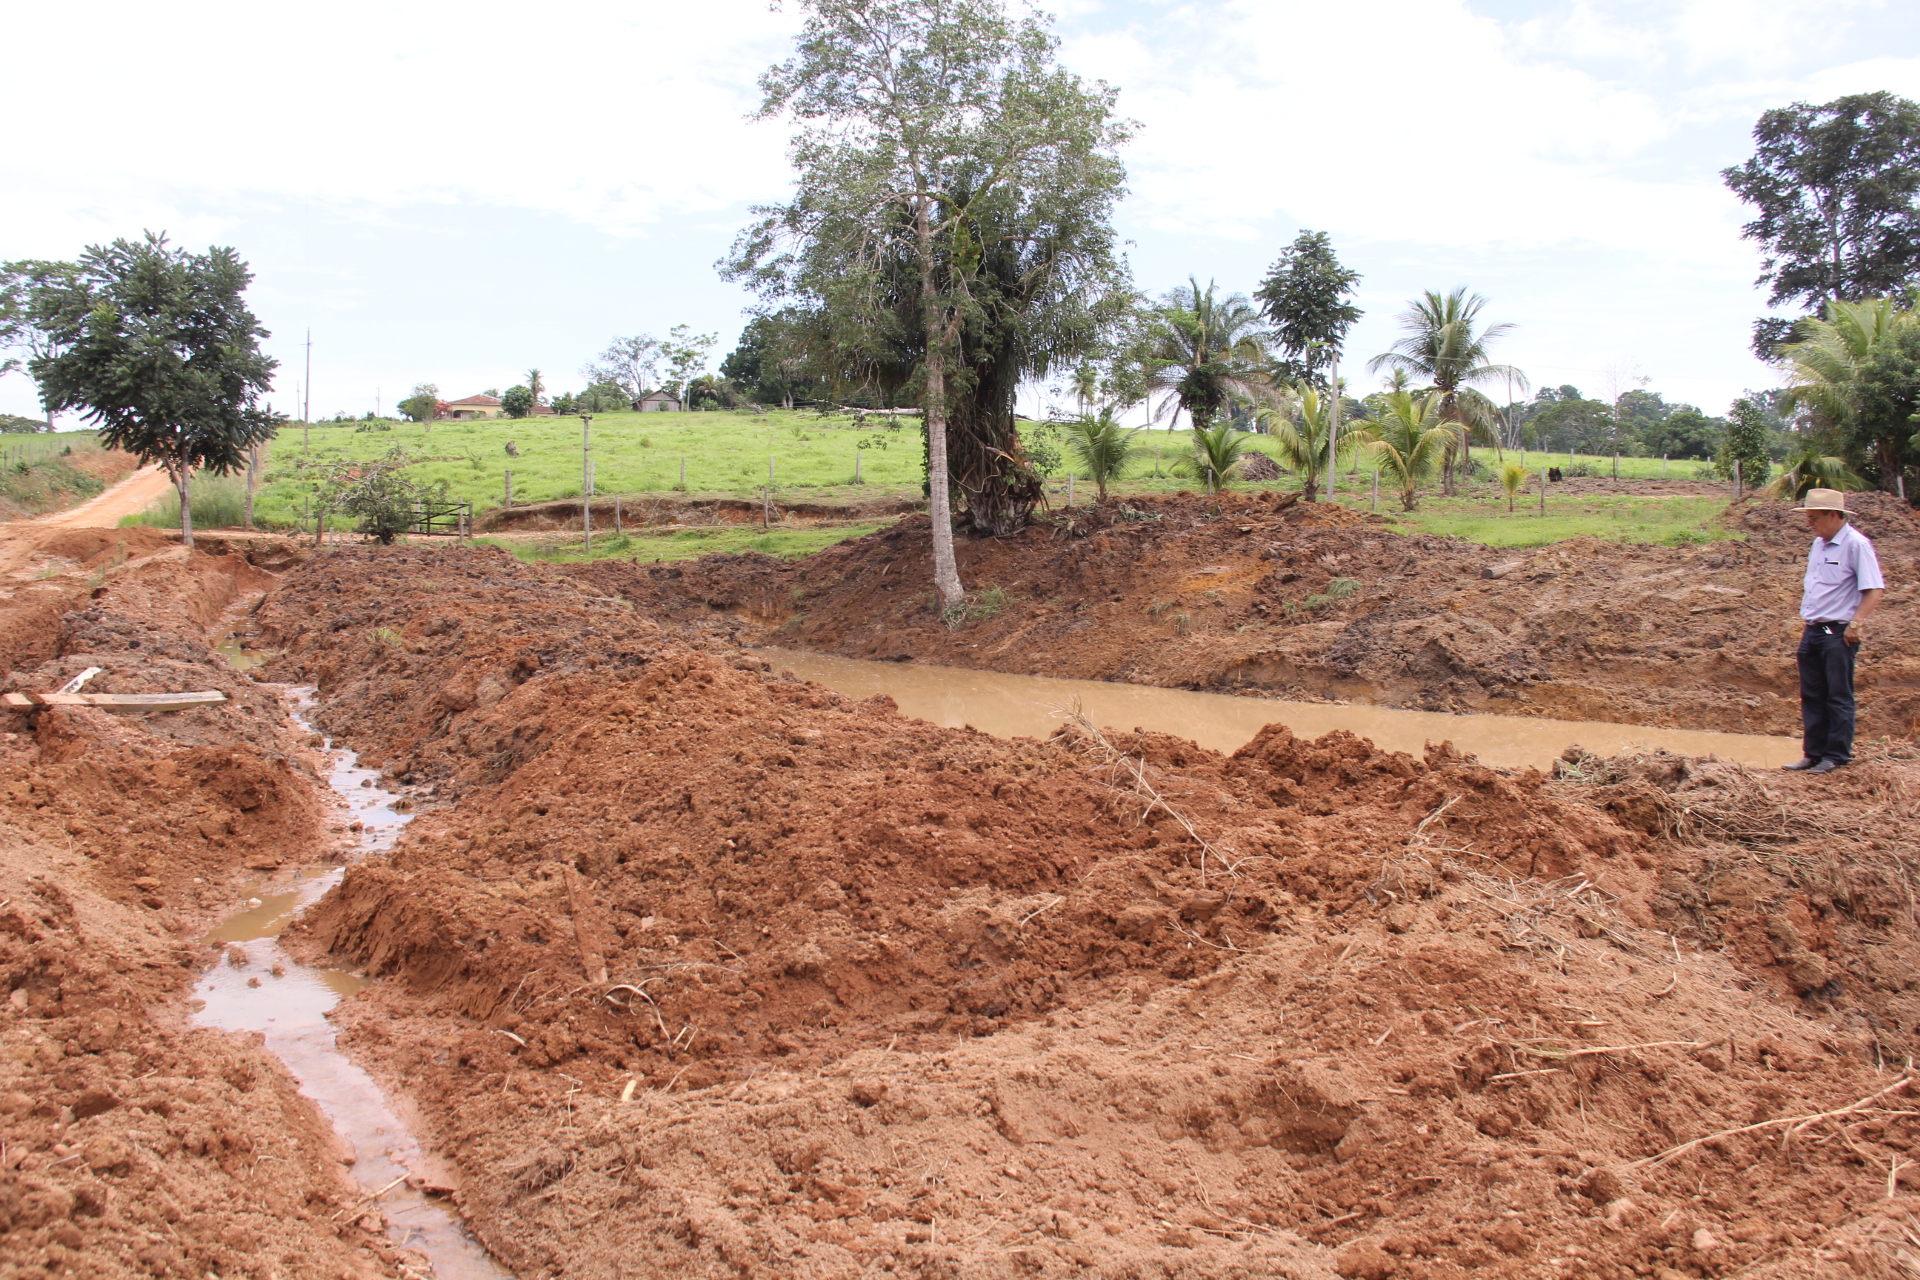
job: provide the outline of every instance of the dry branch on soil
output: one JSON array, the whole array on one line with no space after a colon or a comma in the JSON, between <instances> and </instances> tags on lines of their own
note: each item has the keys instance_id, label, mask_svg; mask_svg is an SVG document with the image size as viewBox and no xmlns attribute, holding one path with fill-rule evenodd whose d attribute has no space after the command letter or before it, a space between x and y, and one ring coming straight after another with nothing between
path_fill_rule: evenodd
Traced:
<instances>
[{"instance_id":1,"label":"dry branch on soil","mask_svg":"<svg viewBox=\"0 0 1920 1280\"><path fill-rule=\"evenodd\" d=\"M1102 760L1117 774L1125 777L1127 785L1123 789L1109 777L1107 785L1117 791L1125 790L1147 802L1138 820L1143 821L1157 809L1163 810L1179 823L1201 851L1199 871L1202 886L1206 884L1208 855L1212 856L1228 874L1238 878L1237 864L1216 845L1201 835L1190 818L1174 807L1148 778L1149 769L1144 758L1136 759L1120 751L1088 717L1077 699L1067 707L1050 707L1051 712L1060 718L1070 746Z\"/></svg>"}]
</instances>

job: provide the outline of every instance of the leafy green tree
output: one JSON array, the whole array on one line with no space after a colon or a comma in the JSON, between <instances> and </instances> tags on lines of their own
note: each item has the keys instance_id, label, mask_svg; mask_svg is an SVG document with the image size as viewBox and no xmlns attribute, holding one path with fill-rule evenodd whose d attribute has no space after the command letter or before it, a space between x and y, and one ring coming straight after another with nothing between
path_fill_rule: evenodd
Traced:
<instances>
[{"instance_id":1,"label":"leafy green tree","mask_svg":"<svg viewBox=\"0 0 1920 1280\"><path fill-rule=\"evenodd\" d=\"M531 415L537 402L535 394L527 385L516 385L507 389L500 398L503 412L510 418L521 419Z\"/></svg>"},{"instance_id":2,"label":"leafy green tree","mask_svg":"<svg viewBox=\"0 0 1920 1280\"><path fill-rule=\"evenodd\" d=\"M952 491L963 490L975 528L1018 525L1039 489L1018 448L1010 400L1022 376L1043 376L1054 361L1079 358L1096 337L1095 304L1118 270L1110 217L1124 177L1113 151L1128 131L1112 119L1112 90L1088 86L1055 64L1055 40L1037 16L1012 22L998 0L803 0L807 16L795 56L764 74L761 119L790 114L799 124L791 152L798 178L792 201L770 209L738 239L725 272L806 312L809 357L830 381L896 387L924 409L936 589L949 611L965 600L952 544Z\"/></svg>"},{"instance_id":3,"label":"leafy green tree","mask_svg":"<svg viewBox=\"0 0 1920 1280\"><path fill-rule=\"evenodd\" d=\"M409 467L422 460L398 446L371 462L343 460L327 464L322 474L321 509L327 512L338 511L357 517L356 531L372 536L383 545L389 545L417 522L420 503L445 500L450 486L444 479L434 484L419 483L406 474Z\"/></svg>"},{"instance_id":4,"label":"leafy green tree","mask_svg":"<svg viewBox=\"0 0 1920 1280\"><path fill-rule=\"evenodd\" d=\"M411 396L400 401L397 406L400 412L414 422L431 422L437 413L439 402L439 391L435 383L415 384Z\"/></svg>"},{"instance_id":5,"label":"leafy green tree","mask_svg":"<svg viewBox=\"0 0 1920 1280\"><path fill-rule=\"evenodd\" d=\"M577 397L571 393L563 393L553 399L551 406L555 415L561 417L572 416L582 411L577 406Z\"/></svg>"},{"instance_id":6,"label":"leafy green tree","mask_svg":"<svg viewBox=\"0 0 1920 1280\"><path fill-rule=\"evenodd\" d=\"M1135 439L1144 428L1125 428L1119 420L1114 407L1108 405L1095 412L1070 419L1061 424L1060 432L1066 449L1077 465L1079 472L1095 482L1099 503L1106 502L1108 484L1120 477L1142 451Z\"/></svg>"},{"instance_id":7,"label":"leafy green tree","mask_svg":"<svg viewBox=\"0 0 1920 1280\"><path fill-rule=\"evenodd\" d=\"M183 542L193 545L190 484L196 468L222 475L244 468L251 448L274 435L279 420L258 403L270 386L277 363L258 349L267 335L243 300L252 273L231 248L212 248L199 256L168 245L164 236L149 232L143 241L89 247L71 268L48 274L32 288L29 320L46 339L46 349L28 363L50 410L73 409L98 424L102 443L164 466L180 495Z\"/></svg>"},{"instance_id":8,"label":"leafy green tree","mask_svg":"<svg viewBox=\"0 0 1920 1280\"><path fill-rule=\"evenodd\" d=\"M654 388L662 353L662 344L650 335L642 334L629 337L616 337L597 359L583 367L581 374L592 389L614 387L625 402L620 408L638 408L638 402Z\"/></svg>"},{"instance_id":9,"label":"leafy green tree","mask_svg":"<svg viewBox=\"0 0 1920 1280\"><path fill-rule=\"evenodd\" d=\"M1691 459L1710 459L1718 449L1726 425L1724 420L1709 416L1691 404L1680 404L1656 424L1643 429L1641 438L1649 455Z\"/></svg>"},{"instance_id":10,"label":"leafy green tree","mask_svg":"<svg viewBox=\"0 0 1920 1280\"><path fill-rule=\"evenodd\" d=\"M807 372L805 356L792 340L794 317L776 313L754 317L743 329L739 344L721 363L719 373L756 403L779 404L790 410L797 399L813 399L821 393L820 381Z\"/></svg>"},{"instance_id":11,"label":"leafy green tree","mask_svg":"<svg viewBox=\"0 0 1920 1280\"><path fill-rule=\"evenodd\" d=\"M1194 432L1205 432L1234 398L1253 399L1269 385L1265 368L1267 352L1260 314L1242 294L1219 297L1213 281L1203 290L1192 277L1186 286L1173 289L1149 316L1137 359L1144 371L1145 391L1168 393L1161 412L1185 410Z\"/></svg>"},{"instance_id":12,"label":"leafy green tree","mask_svg":"<svg viewBox=\"0 0 1920 1280\"><path fill-rule=\"evenodd\" d=\"M1614 421L1612 409L1605 401L1576 398L1555 400L1533 415L1528 422L1539 445L1544 448L1575 449L1596 454L1605 450L1612 436Z\"/></svg>"},{"instance_id":13,"label":"leafy green tree","mask_svg":"<svg viewBox=\"0 0 1920 1280\"><path fill-rule=\"evenodd\" d=\"M1400 489L1403 511L1417 510L1420 485L1430 482L1456 449L1463 428L1445 418L1444 395L1436 391L1417 396L1401 389L1384 394L1378 406L1378 414L1361 425L1363 444L1377 466Z\"/></svg>"},{"instance_id":14,"label":"leafy green tree","mask_svg":"<svg viewBox=\"0 0 1920 1280\"><path fill-rule=\"evenodd\" d=\"M631 410L635 401L624 385L603 381L590 386L574 400L573 413L607 413Z\"/></svg>"},{"instance_id":15,"label":"leafy green tree","mask_svg":"<svg viewBox=\"0 0 1920 1280\"><path fill-rule=\"evenodd\" d=\"M1792 404L1807 411L1814 429L1828 438L1847 458L1891 490L1915 447L1913 436L1920 425L1920 316L1885 297L1856 302L1830 302L1822 319L1801 322L1800 340L1779 348L1788 373L1787 394Z\"/></svg>"},{"instance_id":16,"label":"leafy green tree","mask_svg":"<svg viewBox=\"0 0 1920 1280\"><path fill-rule=\"evenodd\" d=\"M718 334L693 334L689 326L682 324L670 328L668 338L660 344L660 351L668 366L666 378L682 405L688 408L693 407L688 396L688 383L704 372L711 352L718 340Z\"/></svg>"},{"instance_id":17,"label":"leafy green tree","mask_svg":"<svg viewBox=\"0 0 1920 1280\"><path fill-rule=\"evenodd\" d=\"M1402 371L1413 381L1423 383L1439 394L1442 419L1458 427L1459 453L1470 462L1470 437L1476 432L1490 439L1499 411L1476 386L1498 382L1511 383L1523 392L1527 389L1527 378L1514 367L1490 362L1489 346L1514 328L1508 323L1481 326L1479 317L1487 300L1462 286L1445 295L1429 290L1398 317L1403 336L1387 351L1369 360L1368 369L1374 373L1384 368ZM1454 450L1449 448L1442 464L1445 489L1451 494Z\"/></svg>"},{"instance_id":18,"label":"leafy green tree","mask_svg":"<svg viewBox=\"0 0 1920 1280\"><path fill-rule=\"evenodd\" d=\"M721 409L733 409L745 402L739 390L729 379L712 375L702 375L691 380L687 385L687 398L684 403L689 410L710 408Z\"/></svg>"},{"instance_id":19,"label":"leafy green tree","mask_svg":"<svg viewBox=\"0 0 1920 1280\"><path fill-rule=\"evenodd\" d=\"M1735 462L1739 463L1741 484L1746 489L1757 490L1764 485L1770 472L1772 461L1768 448L1768 425L1765 410L1751 398L1741 397L1731 405L1722 445L1715 458L1716 469L1723 477L1732 478Z\"/></svg>"},{"instance_id":20,"label":"leafy green tree","mask_svg":"<svg viewBox=\"0 0 1920 1280\"><path fill-rule=\"evenodd\" d=\"M1287 406L1265 410L1260 419L1274 442L1277 463L1302 477L1302 501L1316 502L1328 465L1329 434L1333 427L1333 400L1310 382L1302 381L1289 389ZM1336 454L1349 453L1356 437L1351 435L1334 443Z\"/></svg>"},{"instance_id":21,"label":"leafy green tree","mask_svg":"<svg viewBox=\"0 0 1920 1280\"><path fill-rule=\"evenodd\" d=\"M1758 211L1743 229L1743 236L1760 244L1766 256L1757 284L1770 286L1769 306L1796 304L1811 317L1823 303L1905 293L1920 270L1920 105L1885 91L1844 96L1822 105L1798 103L1764 112L1752 130L1757 150L1750 160L1721 173L1729 188ZM1755 321L1753 349L1764 359L1775 359L1778 346L1793 339L1795 320L1767 317Z\"/></svg>"},{"instance_id":22,"label":"leafy green tree","mask_svg":"<svg viewBox=\"0 0 1920 1280\"><path fill-rule=\"evenodd\" d=\"M1364 313L1349 300L1361 276L1339 262L1326 232L1303 231L1275 263L1255 295L1272 327L1273 342L1285 356L1281 376L1289 381L1310 381L1325 386L1321 371L1329 369L1337 359L1348 330Z\"/></svg>"}]
</instances>

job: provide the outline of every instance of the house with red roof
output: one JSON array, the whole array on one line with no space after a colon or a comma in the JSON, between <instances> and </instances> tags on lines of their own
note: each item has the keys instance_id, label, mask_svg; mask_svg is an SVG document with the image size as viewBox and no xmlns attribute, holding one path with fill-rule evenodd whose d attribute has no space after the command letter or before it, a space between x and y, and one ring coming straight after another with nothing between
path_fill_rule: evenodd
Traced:
<instances>
[{"instance_id":1,"label":"house with red roof","mask_svg":"<svg viewBox=\"0 0 1920 1280\"><path fill-rule=\"evenodd\" d=\"M502 401L497 397L484 394L479 394L453 401L441 403L438 417L455 420L490 419L501 417Z\"/></svg>"}]
</instances>

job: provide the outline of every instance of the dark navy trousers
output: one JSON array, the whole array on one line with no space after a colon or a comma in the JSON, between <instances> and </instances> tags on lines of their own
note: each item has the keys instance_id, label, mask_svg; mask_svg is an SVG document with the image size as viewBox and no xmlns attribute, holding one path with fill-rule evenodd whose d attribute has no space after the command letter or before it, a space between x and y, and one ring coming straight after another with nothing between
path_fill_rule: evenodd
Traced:
<instances>
[{"instance_id":1,"label":"dark navy trousers","mask_svg":"<svg viewBox=\"0 0 1920 1280\"><path fill-rule=\"evenodd\" d=\"M1850 762L1856 715L1854 676L1858 646L1846 643L1843 624L1823 623L1806 626L1796 655L1799 675L1803 718L1803 753L1812 760L1828 759L1843 764Z\"/></svg>"}]
</instances>

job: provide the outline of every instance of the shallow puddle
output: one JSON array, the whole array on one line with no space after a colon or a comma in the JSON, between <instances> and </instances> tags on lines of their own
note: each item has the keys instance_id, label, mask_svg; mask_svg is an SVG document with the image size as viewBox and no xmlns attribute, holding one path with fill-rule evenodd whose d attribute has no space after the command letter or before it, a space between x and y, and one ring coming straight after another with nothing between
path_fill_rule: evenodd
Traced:
<instances>
[{"instance_id":1,"label":"shallow puddle","mask_svg":"<svg viewBox=\"0 0 1920 1280\"><path fill-rule=\"evenodd\" d=\"M952 727L966 725L996 736L1046 737L1060 724L1060 710L1076 705L1101 727L1122 730L1141 728L1176 734L1213 750L1232 753L1267 724L1279 722L1308 739L1340 728L1370 739L1378 746L1419 756L1427 743L1447 741L1491 766L1547 768L1572 743L1606 756L1660 748L1691 756L1713 755L1752 766L1774 767L1800 758L1798 738L1653 728L1612 723L1489 715L1462 715L1242 697L1129 684L1039 677L906 663L877 662L771 648L756 651L779 667L852 697L889 694L905 715Z\"/></svg>"},{"instance_id":2,"label":"shallow puddle","mask_svg":"<svg viewBox=\"0 0 1920 1280\"><path fill-rule=\"evenodd\" d=\"M356 1154L353 1175L371 1196L365 1210L384 1212L394 1242L427 1256L440 1280L490 1280L508 1275L467 1233L447 1204L407 1184L409 1174L433 1184L423 1153L371 1077L339 1051L327 1013L343 998L365 988L367 980L346 971L303 966L288 956L275 940L296 915L340 880L341 867L323 866L276 873L241 887L243 906L209 931L203 941L227 946L228 960L217 965L196 985L197 1024L259 1033ZM329 781L361 828L355 835L359 852L388 848L411 815L392 808L395 797L377 787L377 772L357 766L353 753L327 744L333 762ZM303 715L311 690L287 690L296 701L295 721L311 730Z\"/></svg>"}]
</instances>

